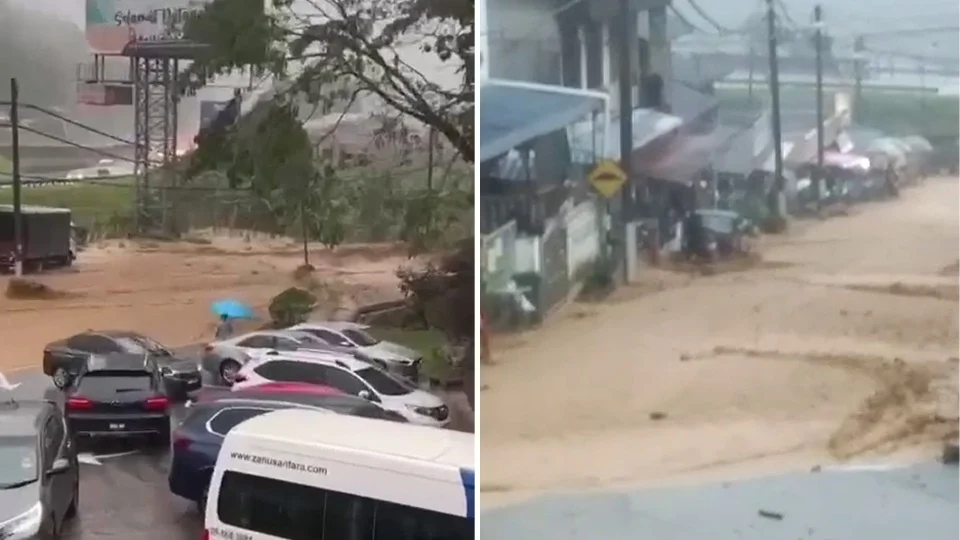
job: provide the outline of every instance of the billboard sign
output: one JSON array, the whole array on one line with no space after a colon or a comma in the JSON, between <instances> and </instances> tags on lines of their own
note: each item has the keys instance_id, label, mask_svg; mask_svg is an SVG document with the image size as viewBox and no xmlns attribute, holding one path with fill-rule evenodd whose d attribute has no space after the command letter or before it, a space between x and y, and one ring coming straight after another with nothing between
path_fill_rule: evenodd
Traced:
<instances>
[{"instance_id":1,"label":"billboard sign","mask_svg":"<svg viewBox=\"0 0 960 540\"><path fill-rule=\"evenodd\" d=\"M86 37L92 52L96 54L119 55L128 44L134 41L155 41L182 38L183 25L191 17L203 10L209 0L86 0Z\"/></svg>"}]
</instances>

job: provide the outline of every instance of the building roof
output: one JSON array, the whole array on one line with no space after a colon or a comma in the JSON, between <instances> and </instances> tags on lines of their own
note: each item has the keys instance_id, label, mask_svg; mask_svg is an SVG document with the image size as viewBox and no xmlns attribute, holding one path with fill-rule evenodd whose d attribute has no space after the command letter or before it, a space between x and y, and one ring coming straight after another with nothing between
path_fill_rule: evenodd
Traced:
<instances>
[{"instance_id":1,"label":"building roof","mask_svg":"<svg viewBox=\"0 0 960 540\"><path fill-rule=\"evenodd\" d=\"M563 129L595 112L602 114L606 106L606 96L600 93L562 87L488 79L480 84L478 92L480 123L478 128L479 146L477 159L482 162L499 157L522 144L549 133Z\"/></svg>"}]
</instances>

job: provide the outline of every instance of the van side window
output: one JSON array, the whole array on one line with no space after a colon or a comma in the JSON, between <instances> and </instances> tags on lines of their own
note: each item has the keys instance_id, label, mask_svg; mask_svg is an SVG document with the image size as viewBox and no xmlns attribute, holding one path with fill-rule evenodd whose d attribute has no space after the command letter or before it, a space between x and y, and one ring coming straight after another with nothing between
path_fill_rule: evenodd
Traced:
<instances>
[{"instance_id":1,"label":"van side window","mask_svg":"<svg viewBox=\"0 0 960 540\"><path fill-rule=\"evenodd\" d=\"M219 519L224 524L263 534L294 540L474 540L473 520L465 518L393 503L228 470L224 472L218 495L217 510Z\"/></svg>"}]
</instances>

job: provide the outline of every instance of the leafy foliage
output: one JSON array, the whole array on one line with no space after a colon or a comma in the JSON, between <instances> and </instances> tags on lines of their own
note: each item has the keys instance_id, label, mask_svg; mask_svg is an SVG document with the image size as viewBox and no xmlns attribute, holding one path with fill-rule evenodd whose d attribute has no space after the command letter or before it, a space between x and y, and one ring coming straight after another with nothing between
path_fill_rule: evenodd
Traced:
<instances>
[{"instance_id":1,"label":"leafy foliage","mask_svg":"<svg viewBox=\"0 0 960 540\"><path fill-rule=\"evenodd\" d=\"M317 303L317 298L310 291L294 287L290 287L274 297L270 303L268 309L273 326L277 328L283 328L304 322Z\"/></svg>"},{"instance_id":2,"label":"leafy foliage","mask_svg":"<svg viewBox=\"0 0 960 540\"><path fill-rule=\"evenodd\" d=\"M463 345L463 361L459 364L463 370L464 389L471 404L474 402L474 386L475 366L473 362L475 310L474 281L474 256L473 237L460 243L456 248L441 259L438 264L431 264L420 270L401 269L397 273L401 283L401 290L407 300L426 322L428 327L442 331L453 344Z\"/></svg>"},{"instance_id":3,"label":"leafy foliage","mask_svg":"<svg viewBox=\"0 0 960 540\"><path fill-rule=\"evenodd\" d=\"M188 21L184 29L187 38L210 45L209 55L193 64L183 78L185 91L198 88L217 75L248 68L257 73L270 74L280 80L293 79L284 93L305 93L310 101L327 110L348 95L362 92L376 95L392 109L435 129L447 139L466 161L473 160L473 107L474 85L473 60L473 0L327 0L322 3L307 0L309 15L292 0L273 0L272 8L265 13L259 0L213 0L200 15ZM409 47L413 39L419 42L420 51L434 54L439 61L455 63L462 80L456 88L445 88L410 64L398 50Z\"/></svg>"}]
</instances>

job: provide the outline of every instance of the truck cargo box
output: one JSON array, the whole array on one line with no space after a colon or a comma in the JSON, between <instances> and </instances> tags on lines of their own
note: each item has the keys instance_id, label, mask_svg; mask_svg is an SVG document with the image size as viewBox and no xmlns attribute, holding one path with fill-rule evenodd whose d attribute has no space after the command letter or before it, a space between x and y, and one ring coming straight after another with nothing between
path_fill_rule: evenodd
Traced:
<instances>
[{"instance_id":1,"label":"truck cargo box","mask_svg":"<svg viewBox=\"0 0 960 540\"><path fill-rule=\"evenodd\" d=\"M23 205L22 215L25 262L35 261L66 262L71 254L72 217L70 209ZM13 206L9 205L0 205L0 263L11 264L15 249L14 222Z\"/></svg>"}]
</instances>

